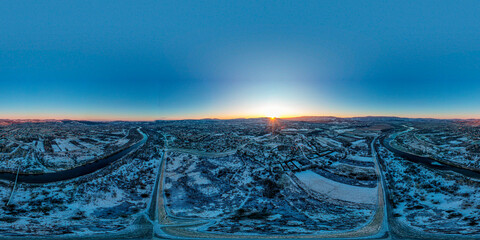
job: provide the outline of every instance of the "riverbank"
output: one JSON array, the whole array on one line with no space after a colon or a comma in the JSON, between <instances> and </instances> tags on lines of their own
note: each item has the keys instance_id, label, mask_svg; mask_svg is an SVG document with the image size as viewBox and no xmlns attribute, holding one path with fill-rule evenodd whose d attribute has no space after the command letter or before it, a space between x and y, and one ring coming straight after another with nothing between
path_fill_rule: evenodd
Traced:
<instances>
[{"instance_id":1,"label":"riverbank","mask_svg":"<svg viewBox=\"0 0 480 240\"><path fill-rule=\"evenodd\" d=\"M47 183L67 180L76 178L96 171L103 168L127 155L137 149L147 141L148 136L139 129L136 130L144 137L140 141L127 148L113 154L107 157L67 170L59 171L51 173L37 174L18 174L18 182L27 183ZM2 172L0 175L0 179L11 181L16 181L17 177L17 173L6 172Z\"/></svg>"}]
</instances>

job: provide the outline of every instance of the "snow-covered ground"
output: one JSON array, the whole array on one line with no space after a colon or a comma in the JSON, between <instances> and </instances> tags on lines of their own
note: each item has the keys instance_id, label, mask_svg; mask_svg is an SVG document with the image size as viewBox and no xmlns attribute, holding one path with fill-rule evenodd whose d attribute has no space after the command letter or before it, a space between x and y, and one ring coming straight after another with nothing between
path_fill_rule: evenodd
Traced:
<instances>
[{"instance_id":1,"label":"snow-covered ground","mask_svg":"<svg viewBox=\"0 0 480 240\"><path fill-rule=\"evenodd\" d=\"M394 220L398 221L407 226L417 230L432 233L463 234L480 234L480 229L477 224L480 220L480 180L467 177L452 171L432 170L420 164L411 162L394 156L392 153L381 147L379 152L382 158L385 159L387 167L386 178L392 201L394 215Z\"/></svg>"},{"instance_id":2,"label":"snow-covered ground","mask_svg":"<svg viewBox=\"0 0 480 240\"><path fill-rule=\"evenodd\" d=\"M331 146L335 147L340 148L342 147L342 143L339 142L333 139L326 137L317 137L317 141L323 146L328 147L326 146Z\"/></svg>"},{"instance_id":3,"label":"snow-covered ground","mask_svg":"<svg viewBox=\"0 0 480 240\"><path fill-rule=\"evenodd\" d=\"M0 143L0 169L6 171L15 172L19 165L21 173L36 173L49 172L68 169L81 165L85 163L110 154L126 146L129 142L129 133L131 133L132 128L120 125L100 125L93 127L80 124L71 124L43 123L38 125L22 124L12 126L4 127L3 133L0 128L0 136L5 136ZM16 159L22 158L26 160L19 163Z\"/></svg>"},{"instance_id":4,"label":"snow-covered ground","mask_svg":"<svg viewBox=\"0 0 480 240\"><path fill-rule=\"evenodd\" d=\"M371 157L359 156L353 155L349 155L348 154L347 159L358 161L367 162L373 162L373 158Z\"/></svg>"},{"instance_id":5,"label":"snow-covered ground","mask_svg":"<svg viewBox=\"0 0 480 240\"><path fill-rule=\"evenodd\" d=\"M343 201L366 204L376 204L378 196L378 191L377 187L373 188L359 187L341 183L331 180L317 174L310 170L306 170L308 171L299 172L294 175L301 180L307 187L319 193L331 198Z\"/></svg>"},{"instance_id":6,"label":"snow-covered ground","mask_svg":"<svg viewBox=\"0 0 480 240\"><path fill-rule=\"evenodd\" d=\"M160 159L158 155L152 155L144 160L137 158L127 158L116 162L104 169L77 179L61 182L38 185L18 183L9 206L4 206L9 197L14 183L0 181L0 198L3 202L0 211L0 234L7 235L33 236L40 235L80 235L84 236L93 234L117 232L131 226L146 210L147 204L150 199Z\"/></svg>"},{"instance_id":7,"label":"snow-covered ground","mask_svg":"<svg viewBox=\"0 0 480 240\"><path fill-rule=\"evenodd\" d=\"M201 229L208 232L242 234L301 234L324 233L336 231L343 231L359 227L370 219L374 212L377 192L373 193L372 200L362 196L347 204L341 199L327 200L322 194L312 195L299 187L292 177L286 174L272 174L268 169L254 161L236 156L220 157L202 157L185 153L170 152L167 158L165 177L165 192L167 209L173 216L214 220L214 223ZM365 189L339 183L340 191Z\"/></svg>"},{"instance_id":8,"label":"snow-covered ground","mask_svg":"<svg viewBox=\"0 0 480 240\"><path fill-rule=\"evenodd\" d=\"M163 121L139 124L156 142L120 162L116 162L103 170L71 181L41 185L18 184L10 205L0 207L0 234L19 234L28 237L35 235L67 234L84 235L116 232L131 226L144 212L150 199L164 140L169 141L164 175L163 198L169 216L205 220L210 224L191 228L204 233L212 233L282 235L336 233L361 229L375 219L378 199L378 181L370 148L372 139L381 135L380 128L366 122L342 121L332 123L280 122L277 130L266 120L252 120L219 120ZM388 189L388 198L393 208L393 220L411 229L436 233L480 234L480 181L451 172L434 170L394 157L380 146L378 150ZM129 144L127 134L137 123L114 123L95 126L55 124L14 126L2 132L5 137L0 138L0 168L12 171L20 168L20 172L46 172L69 168L112 153ZM449 134L442 132L443 125L434 133L419 132L408 140L399 135L399 143L421 149L423 142L435 144L443 157L450 156L457 162L469 163L476 159L463 158L476 150L471 144L479 141L474 130L467 134L456 129ZM0 181L0 199L5 203L9 200L13 183Z\"/></svg>"}]
</instances>

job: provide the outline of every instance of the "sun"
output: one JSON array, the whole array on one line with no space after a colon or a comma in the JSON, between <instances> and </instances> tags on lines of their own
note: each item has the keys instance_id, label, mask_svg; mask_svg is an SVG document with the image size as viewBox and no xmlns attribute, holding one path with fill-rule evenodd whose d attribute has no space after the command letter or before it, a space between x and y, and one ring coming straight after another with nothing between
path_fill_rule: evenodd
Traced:
<instances>
[{"instance_id":1,"label":"sun","mask_svg":"<svg viewBox=\"0 0 480 240\"><path fill-rule=\"evenodd\" d=\"M293 108L291 104L286 104L280 101L274 101L270 100L270 101L267 100L263 103L257 104L257 106L252 107L252 112L256 114L253 114L258 117L263 117L268 118L272 120L276 119L285 118L296 115L296 110L300 107L294 107Z\"/></svg>"},{"instance_id":2,"label":"sun","mask_svg":"<svg viewBox=\"0 0 480 240\"><path fill-rule=\"evenodd\" d=\"M279 114L275 112L268 112L266 115L267 117L273 120L274 119L278 118L279 116Z\"/></svg>"},{"instance_id":3,"label":"sun","mask_svg":"<svg viewBox=\"0 0 480 240\"><path fill-rule=\"evenodd\" d=\"M262 109L265 115L263 115L273 120L274 119L279 118L282 112L282 110L281 106L277 105L274 105L271 104L264 106L263 109Z\"/></svg>"}]
</instances>

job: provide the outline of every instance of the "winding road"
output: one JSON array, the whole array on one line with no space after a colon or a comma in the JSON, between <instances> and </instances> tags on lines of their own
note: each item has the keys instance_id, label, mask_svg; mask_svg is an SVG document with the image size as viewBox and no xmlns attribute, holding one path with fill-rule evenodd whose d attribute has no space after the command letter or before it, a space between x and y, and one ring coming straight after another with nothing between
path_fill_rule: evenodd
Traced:
<instances>
[{"instance_id":1,"label":"winding road","mask_svg":"<svg viewBox=\"0 0 480 240\"><path fill-rule=\"evenodd\" d=\"M387 213L387 206L385 184L385 180L378 161L374 146L376 138L371 142L372 150L372 154L375 160L375 168L378 178L378 200L377 209L371 220L365 225L359 228L348 231L336 232L332 232L323 234L305 235L237 235L218 233L212 233L200 231L199 228L213 224L216 220L204 220L180 218L170 215L166 206L164 199L164 175L166 162L165 155L168 150L167 143L164 151L164 155L162 158L156 194L156 209L155 214L152 220L155 220L154 229L154 236L161 239L168 238L203 238L210 239L214 238L227 239L308 239L317 238L356 239L360 238L373 239L382 239L389 238L389 228Z\"/></svg>"}]
</instances>

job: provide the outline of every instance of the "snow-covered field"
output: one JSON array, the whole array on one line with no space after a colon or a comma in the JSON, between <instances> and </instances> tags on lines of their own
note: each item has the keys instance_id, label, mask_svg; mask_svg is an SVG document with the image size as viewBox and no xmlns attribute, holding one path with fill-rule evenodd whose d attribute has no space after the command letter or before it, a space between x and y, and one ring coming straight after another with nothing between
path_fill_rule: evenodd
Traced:
<instances>
[{"instance_id":1,"label":"snow-covered field","mask_svg":"<svg viewBox=\"0 0 480 240\"><path fill-rule=\"evenodd\" d=\"M114 232L130 227L145 211L152 192L159 161L159 156L148 158L148 162L137 158L121 160L101 171L70 181L39 185L19 183L8 206L4 204L9 200L13 183L0 181L0 198L3 202L0 211L0 234L9 235L31 236L36 235L87 235Z\"/></svg>"},{"instance_id":2,"label":"snow-covered field","mask_svg":"<svg viewBox=\"0 0 480 240\"><path fill-rule=\"evenodd\" d=\"M120 125L100 125L93 127L75 123L60 124L54 123L43 123L36 125L23 124L8 126L0 130L0 136L4 136L0 143L0 148L5 152L0 152L0 169L11 172L15 172L20 165L20 173L39 173L56 171L68 169L81 165L112 153L122 148L131 143L129 138L132 128ZM17 161L18 158L25 159L24 161ZM137 134L134 130L132 134Z\"/></svg>"},{"instance_id":3,"label":"snow-covered field","mask_svg":"<svg viewBox=\"0 0 480 240\"><path fill-rule=\"evenodd\" d=\"M399 134L394 141L392 141L393 146L418 155L430 157L446 162L460 166L467 167L473 169L480 169L480 144L477 144L475 140L479 138L473 134L477 131L474 129L468 129L466 132L465 129L454 126L450 126L447 128L439 128L432 127L420 130L411 128L415 131L407 131L403 134Z\"/></svg>"},{"instance_id":4,"label":"snow-covered field","mask_svg":"<svg viewBox=\"0 0 480 240\"><path fill-rule=\"evenodd\" d=\"M165 192L167 207L172 216L214 220L214 223L205 228L201 231L240 234L306 234L342 231L360 226L365 223L373 214L376 203L376 188L371 189L375 193L370 198L366 197L368 189L354 200L346 197L332 201L326 201L325 196L319 198L310 195L299 187L288 174L273 175L262 166L244 159L242 160L235 156L223 157L200 157L184 153L177 153L173 152L168 155L166 167ZM342 184L332 184L324 178L322 184L327 182L338 188L339 193L332 195L338 198L343 190L365 190L361 188ZM352 200L349 205L344 204L346 200Z\"/></svg>"},{"instance_id":5,"label":"snow-covered field","mask_svg":"<svg viewBox=\"0 0 480 240\"><path fill-rule=\"evenodd\" d=\"M463 175L450 171L432 170L420 164L414 163L408 161L394 156L383 147L379 149L382 157L387 163L387 169L386 178L391 196L393 209L395 220L405 225L420 231L431 233L466 234L480 234L480 228L477 226L480 221L480 180L463 176Z\"/></svg>"},{"instance_id":6,"label":"snow-covered field","mask_svg":"<svg viewBox=\"0 0 480 240\"><path fill-rule=\"evenodd\" d=\"M102 123L87 125L79 123L19 124L0 128L0 170L42 173L67 169L116 152L138 138L129 136L130 131L140 127L150 138L141 149L99 171L70 181L45 184L18 184L9 205L10 194L14 183L0 181L0 235L20 235L25 238L38 235L88 236L117 232L136 224L136 220L144 217L149 203L155 203L151 197L165 141L168 141L163 175L163 198L169 223L175 224L189 219L198 222L209 222L204 225L199 224L190 228L203 234L266 235L324 234L343 233L374 227L382 211L378 211L379 183L371 146L378 146L380 168L385 175L387 200L391 203L392 211L388 208L392 232L397 225L420 232L473 235L480 234L480 180L449 171L435 170L394 156L372 140L391 134L388 129L366 121L341 120L325 123L286 121L278 120L277 130L268 119L222 120L161 121L148 123ZM441 157L449 156L452 161L471 164L479 159L466 157L479 150L472 144L479 141L477 129L464 130L441 122L432 132L429 124L417 123L422 129L418 130L413 123L391 123L393 133L403 131L398 138L398 144ZM153 207L148 214L155 212Z\"/></svg>"},{"instance_id":7,"label":"snow-covered field","mask_svg":"<svg viewBox=\"0 0 480 240\"><path fill-rule=\"evenodd\" d=\"M347 159L358 161L367 162L373 162L373 158L371 157L359 156L353 155L349 155L348 154Z\"/></svg>"},{"instance_id":8,"label":"snow-covered field","mask_svg":"<svg viewBox=\"0 0 480 240\"><path fill-rule=\"evenodd\" d=\"M322 145L326 147L328 146L332 146L334 147L341 148L343 144L333 139L325 137L317 137L317 141Z\"/></svg>"},{"instance_id":9,"label":"snow-covered field","mask_svg":"<svg viewBox=\"0 0 480 240\"><path fill-rule=\"evenodd\" d=\"M377 187L373 188L359 187L341 183L331 180L319 175L312 171L308 170L307 171L296 173L295 176L299 178L307 187L321 194L331 198L343 201L365 204L376 204L378 196L378 191Z\"/></svg>"}]
</instances>

